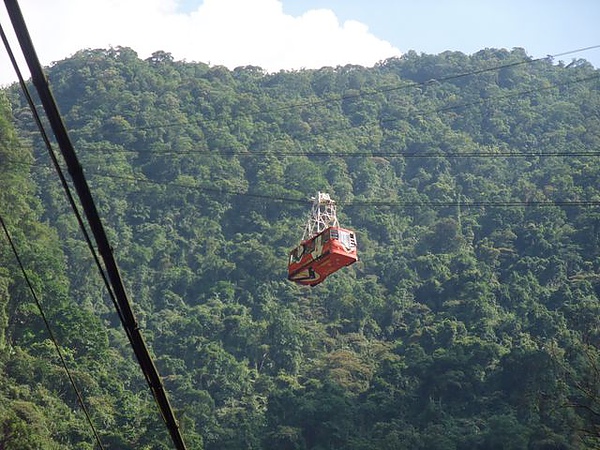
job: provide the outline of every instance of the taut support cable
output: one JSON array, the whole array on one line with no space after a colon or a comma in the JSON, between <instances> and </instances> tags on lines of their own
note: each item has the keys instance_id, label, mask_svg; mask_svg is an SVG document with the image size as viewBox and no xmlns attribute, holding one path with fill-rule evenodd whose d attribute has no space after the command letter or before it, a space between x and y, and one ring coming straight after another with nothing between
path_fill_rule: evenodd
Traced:
<instances>
[{"instance_id":1,"label":"taut support cable","mask_svg":"<svg viewBox=\"0 0 600 450\"><path fill-rule=\"evenodd\" d=\"M180 432L178 423L166 394L162 381L146 345L133 312L122 278L93 198L82 169L54 98L51 92L34 47L17 0L5 0L5 5L31 74L32 81L37 91L74 185L103 262L116 298L122 323L143 373L150 388L176 448L180 450L187 450Z\"/></svg>"}]
</instances>

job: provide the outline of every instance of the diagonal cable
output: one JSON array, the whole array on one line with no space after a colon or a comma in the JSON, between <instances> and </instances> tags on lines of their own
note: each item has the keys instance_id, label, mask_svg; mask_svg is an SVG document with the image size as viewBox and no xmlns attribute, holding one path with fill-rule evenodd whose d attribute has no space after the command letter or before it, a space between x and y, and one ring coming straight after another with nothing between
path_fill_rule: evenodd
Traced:
<instances>
[{"instance_id":1,"label":"diagonal cable","mask_svg":"<svg viewBox=\"0 0 600 450\"><path fill-rule=\"evenodd\" d=\"M73 183L106 269L113 291L122 314L122 323L134 352L175 446L179 450L186 449L176 418L165 391L163 383L148 349L130 304L129 298L109 241L86 179L54 98L51 92L17 1L13 0L5 0L5 5L25 58L31 73L31 78L36 89L72 179Z\"/></svg>"},{"instance_id":2,"label":"diagonal cable","mask_svg":"<svg viewBox=\"0 0 600 450\"><path fill-rule=\"evenodd\" d=\"M41 135L48 152L66 195L71 208L74 213L87 245L91 253L112 301L117 310L119 317L121 317L121 313L116 302L116 300L105 271L101 263L90 236L62 169L40 117L29 90L26 84L11 47L1 24L0 25L0 36L4 44L11 62L16 73L23 93L25 97L35 122Z\"/></svg>"},{"instance_id":3,"label":"diagonal cable","mask_svg":"<svg viewBox=\"0 0 600 450\"><path fill-rule=\"evenodd\" d=\"M100 449L104 450L100 437L94 425L88 410L83 400L82 395L67 364L60 347L48 320L41 303L32 284L23 264L13 240L5 223L5 222L0 214L0 224L8 241L12 251L30 292L35 302L50 338L54 346L63 367L68 377L70 383L76 395L78 401L83 411L87 421L92 431L97 444Z\"/></svg>"}]
</instances>

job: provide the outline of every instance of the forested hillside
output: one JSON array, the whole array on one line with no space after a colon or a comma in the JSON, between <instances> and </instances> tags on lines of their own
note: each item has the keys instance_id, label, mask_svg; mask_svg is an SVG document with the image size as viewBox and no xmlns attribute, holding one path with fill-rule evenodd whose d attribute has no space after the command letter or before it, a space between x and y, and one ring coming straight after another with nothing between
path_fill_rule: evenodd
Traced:
<instances>
[{"instance_id":1,"label":"forested hillside","mask_svg":"<svg viewBox=\"0 0 600 450\"><path fill-rule=\"evenodd\" d=\"M369 68L350 66L269 74L257 67L227 68L177 61L163 51L144 61L130 48L82 51L48 68L48 77L113 246L137 315L190 449L577 450L600 448L600 72L583 60L565 63L531 59L522 49L424 55L411 52ZM105 449L165 449L173 447L20 89L16 85L0 92L0 209ZM5 237L0 235L0 449L94 449L97 445ZM337 202L341 225L357 231L360 261L312 289L287 282L287 253L299 242L313 195L327 191Z\"/></svg>"}]
</instances>

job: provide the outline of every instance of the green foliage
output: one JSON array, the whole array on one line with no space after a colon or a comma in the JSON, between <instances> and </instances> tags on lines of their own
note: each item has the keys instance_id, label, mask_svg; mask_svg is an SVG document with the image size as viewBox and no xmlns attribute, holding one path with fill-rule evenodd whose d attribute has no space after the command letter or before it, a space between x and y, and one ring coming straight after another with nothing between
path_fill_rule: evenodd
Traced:
<instances>
[{"instance_id":1,"label":"green foliage","mask_svg":"<svg viewBox=\"0 0 600 450\"><path fill-rule=\"evenodd\" d=\"M599 166L596 161L600 132L597 70L585 63L569 65L531 60L522 49L486 49L469 56L454 51L431 56L410 52L368 68L349 66L269 74L257 67L226 68L178 61L162 50L143 61L130 48L84 50L48 68L48 75L133 300L136 316L151 348L190 449L557 449L580 450L598 447L598 377L600 262ZM15 87L0 92L0 210L106 449L170 448L169 438L60 186L24 100ZM0 244L0 449L94 449L94 441L35 304L7 244ZM341 224L357 231L360 261L310 290L285 281L287 253L299 241L312 194L329 191L338 202Z\"/></svg>"}]
</instances>

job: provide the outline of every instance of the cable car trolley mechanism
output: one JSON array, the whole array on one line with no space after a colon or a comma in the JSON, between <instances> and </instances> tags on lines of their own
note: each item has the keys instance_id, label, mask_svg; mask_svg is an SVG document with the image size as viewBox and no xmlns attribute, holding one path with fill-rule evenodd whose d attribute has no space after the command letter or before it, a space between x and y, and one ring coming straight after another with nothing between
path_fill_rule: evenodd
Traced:
<instances>
[{"instance_id":1,"label":"cable car trolley mechanism","mask_svg":"<svg viewBox=\"0 0 600 450\"><path fill-rule=\"evenodd\" d=\"M356 238L355 232L344 228L340 228L337 217L335 201L330 198L329 194L318 192L318 196L312 198L313 202L310 215L303 234L300 244L290 252L288 266L288 280L304 285L314 286L322 282L325 278L343 267L351 265L358 260Z\"/></svg>"}]
</instances>

